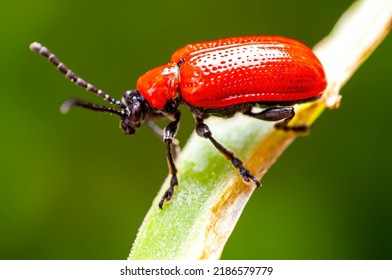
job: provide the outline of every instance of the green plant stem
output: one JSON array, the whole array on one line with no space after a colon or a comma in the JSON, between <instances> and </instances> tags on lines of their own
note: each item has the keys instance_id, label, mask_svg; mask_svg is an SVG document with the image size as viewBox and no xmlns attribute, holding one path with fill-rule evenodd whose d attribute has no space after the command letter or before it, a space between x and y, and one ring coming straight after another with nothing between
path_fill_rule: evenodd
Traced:
<instances>
[{"instance_id":1,"label":"green plant stem","mask_svg":"<svg viewBox=\"0 0 392 280\"><path fill-rule=\"evenodd\" d=\"M166 179L146 216L131 250L129 259L218 259L246 204L255 188L253 184L245 184L229 162L206 140L192 134L177 162L180 186L176 188L173 200L161 210L157 206L160 199L169 184L169 178ZM330 34L315 47L315 51L325 68L328 80L328 86L321 99L296 107L296 115L291 124L312 124L326 107L338 107L340 100L339 90L381 41L391 27L392 17L392 9L390 1L380 1L362 0L354 3L340 19ZM209 119L208 123L215 138L228 148L236 152L237 156L243 160L246 167L260 179L285 149L298 135L276 130L271 123L260 121L240 115L233 118L227 120L219 119Z\"/></svg>"}]
</instances>

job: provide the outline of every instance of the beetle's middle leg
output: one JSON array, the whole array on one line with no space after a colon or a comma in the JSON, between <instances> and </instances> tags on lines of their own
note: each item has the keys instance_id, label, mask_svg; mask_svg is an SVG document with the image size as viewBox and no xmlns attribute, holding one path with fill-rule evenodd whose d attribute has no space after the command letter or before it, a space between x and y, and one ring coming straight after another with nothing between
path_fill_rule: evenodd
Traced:
<instances>
[{"instance_id":1,"label":"beetle's middle leg","mask_svg":"<svg viewBox=\"0 0 392 280\"><path fill-rule=\"evenodd\" d=\"M245 115L253 117L261 120L270 121L281 121L275 124L276 129L281 129L287 131L306 132L309 130L309 126L305 125L298 125L290 126L289 123L295 115L295 111L293 107L290 106L286 107L280 107L278 106L274 107L270 107L258 113L254 113L250 111L244 112Z\"/></svg>"},{"instance_id":2,"label":"beetle's middle leg","mask_svg":"<svg viewBox=\"0 0 392 280\"><path fill-rule=\"evenodd\" d=\"M238 169L239 169L240 174L245 181L248 182L250 178L256 185L256 187L260 187L260 183L256 177L251 174L251 172L244 167L242 161L236 157L235 157L233 152L227 149L214 138L213 139L212 134L208 126L208 125L203 122L203 118L198 116L197 118L196 116L196 132L198 136L203 137L210 140L211 142L218 150L220 152L229 160L230 160L234 167Z\"/></svg>"}]
</instances>

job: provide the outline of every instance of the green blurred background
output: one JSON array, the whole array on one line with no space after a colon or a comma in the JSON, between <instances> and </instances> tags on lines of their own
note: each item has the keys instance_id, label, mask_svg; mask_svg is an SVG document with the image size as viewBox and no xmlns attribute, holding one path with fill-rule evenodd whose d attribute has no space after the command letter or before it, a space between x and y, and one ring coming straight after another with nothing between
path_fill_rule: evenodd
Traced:
<instances>
[{"instance_id":1,"label":"green blurred background","mask_svg":"<svg viewBox=\"0 0 392 280\"><path fill-rule=\"evenodd\" d=\"M59 114L59 106L66 98L77 97L96 102L101 100L66 81L44 58L29 51L28 46L33 40L45 44L79 75L118 98L127 89L133 89L139 76L155 66L166 63L175 50L188 43L246 34L277 34L292 37L312 46L329 32L340 15L350 4L351 0L317 1L258 1L254 0L232 1L110 1L106 3L86 1L8 1L2 4L0 23L2 42L0 46L1 65L0 156L0 259L125 259L145 214L167 173L164 146L146 127L139 129L136 136L128 138L118 129L118 118L74 108L68 115ZM391 83L392 39L388 37L342 90L343 99L340 110L326 111L316 123L316 127L308 137L299 138L289 148L263 179L263 188L255 193L245 210L223 253L222 259L392 259L392 190L390 181L391 155ZM178 137L183 145L193 129L193 120L189 112L182 110L184 116Z\"/></svg>"}]
</instances>

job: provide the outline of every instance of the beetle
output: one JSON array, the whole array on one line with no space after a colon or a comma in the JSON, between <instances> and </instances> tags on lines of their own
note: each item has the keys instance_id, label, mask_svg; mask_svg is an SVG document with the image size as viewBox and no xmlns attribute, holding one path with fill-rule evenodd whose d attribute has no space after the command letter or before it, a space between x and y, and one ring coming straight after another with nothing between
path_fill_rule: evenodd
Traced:
<instances>
[{"instance_id":1,"label":"beetle","mask_svg":"<svg viewBox=\"0 0 392 280\"><path fill-rule=\"evenodd\" d=\"M323 66L313 52L305 45L293 39L279 36L241 36L186 45L173 54L169 63L152 69L139 78L135 90L129 90L124 93L121 100L116 99L76 75L45 47L35 42L29 46L32 50L47 58L68 79L77 85L97 95L110 103L113 107L104 106L77 99L66 100L61 107L62 112L68 112L71 107L76 106L96 111L111 113L120 116L120 126L126 135L133 135L140 126L144 123L154 131L165 143L169 171L171 175L170 185L159 202L161 210L164 203L171 200L174 192L174 187L178 185L177 170L175 163L175 151L178 147L178 142L175 138L180 121L179 105L187 106L195 117L195 128L197 135L207 139L232 163L246 182L252 181L257 187L261 186L258 179L247 169L243 166L243 162L216 140L204 120L210 116L230 117L238 112L261 120L277 122L274 127L288 131L300 131L308 129L305 125L290 126L289 122L295 115L293 104L310 101L319 97L326 87L327 83ZM171 121L162 129L155 124L154 120L167 118ZM254 111L255 107L261 107L262 111Z\"/></svg>"}]
</instances>

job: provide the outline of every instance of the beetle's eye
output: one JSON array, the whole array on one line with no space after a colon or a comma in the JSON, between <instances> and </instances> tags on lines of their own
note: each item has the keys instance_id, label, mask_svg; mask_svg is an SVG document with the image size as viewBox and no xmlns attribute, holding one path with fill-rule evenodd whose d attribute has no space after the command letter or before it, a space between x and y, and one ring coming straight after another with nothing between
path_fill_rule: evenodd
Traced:
<instances>
[{"instance_id":1,"label":"beetle's eye","mask_svg":"<svg viewBox=\"0 0 392 280\"><path fill-rule=\"evenodd\" d=\"M136 104L131 108L130 113L130 117L132 122L139 122L141 120L142 116L142 110L140 104Z\"/></svg>"}]
</instances>

